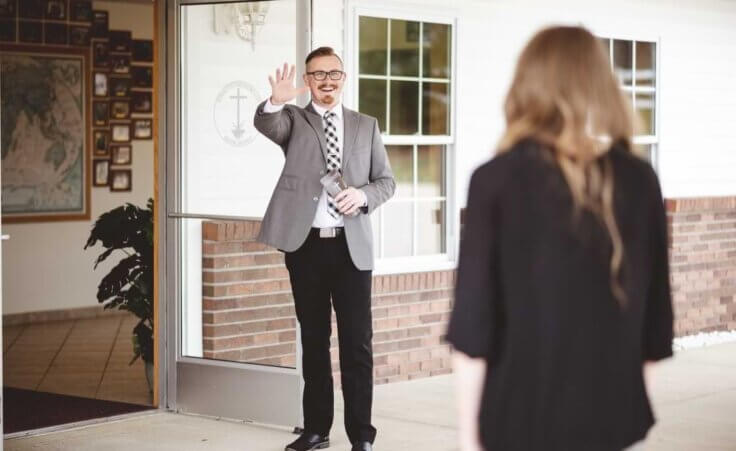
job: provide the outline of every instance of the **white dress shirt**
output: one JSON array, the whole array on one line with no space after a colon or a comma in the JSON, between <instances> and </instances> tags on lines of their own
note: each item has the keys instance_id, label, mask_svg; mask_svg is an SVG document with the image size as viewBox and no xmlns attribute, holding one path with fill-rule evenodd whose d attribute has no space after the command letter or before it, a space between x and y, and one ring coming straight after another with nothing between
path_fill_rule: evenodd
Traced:
<instances>
[{"instance_id":1,"label":"white dress shirt","mask_svg":"<svg viewBox=\"0 0 736 451\"><path fill-rule=\"evenodd\" d=\"M341 215L337 218L332 217L328 210L326 190L323 188L321 195L318 202L318 206L312 226L317 228L340 227L344 226L343 216ZM340 102L329 111L336 113L332 120L337 132L337 141L341 164L343 160L344 125L342 104ZM264 106L264 112L268 113L279 112L283 107L283 105L275 105L271 103L269 98ZM328 110L312 102L313 109L322 117L323 129L326 125L324 119L324 115Z\"/></svg>"}]
</instances>

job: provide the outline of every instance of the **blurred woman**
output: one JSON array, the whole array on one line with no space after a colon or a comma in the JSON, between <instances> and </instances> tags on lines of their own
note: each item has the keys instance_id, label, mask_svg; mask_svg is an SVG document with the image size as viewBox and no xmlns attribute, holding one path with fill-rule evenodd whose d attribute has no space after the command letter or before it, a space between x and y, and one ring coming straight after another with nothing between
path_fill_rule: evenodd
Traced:
<instances>
[{"instance_id":1,"label":"blurred woman","mask_svg":"<svg viewBox=\"0 0 736 451\"><path fill-rule=\"evenodd\" d=\"M539 32L522 51L505 105L506 129L497 156L477 169L471 177L457 277L455 304L447 336L456 351L454 360L459 389L461 450L512 451L516 450L605 451L622 450L643 439L654 422L643 379L643 364L672 355L673 316L669 282L666 218L659 183L650 164L634 154L632 108L622 94L601 43L587 30L577 27L552 27Z\"/></svg>"}]
</instances>

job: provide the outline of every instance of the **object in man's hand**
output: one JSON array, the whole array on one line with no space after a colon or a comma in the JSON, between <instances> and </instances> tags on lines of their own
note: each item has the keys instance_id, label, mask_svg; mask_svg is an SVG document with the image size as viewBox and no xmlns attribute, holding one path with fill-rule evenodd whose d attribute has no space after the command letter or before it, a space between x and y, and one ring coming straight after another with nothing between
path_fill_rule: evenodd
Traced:
<instances>
[{"instance_id":1,"label":"object in man's hand","mask_svg":"<svg viewBox=\"0 0 736 451\"><path fill-rule=\"evenodd\" d=\"M330 196L335 197L342 191L348 188L341 176L338 170L331 170L324 176L320 180L325 189Z\"/></svg>"}]
</instances>

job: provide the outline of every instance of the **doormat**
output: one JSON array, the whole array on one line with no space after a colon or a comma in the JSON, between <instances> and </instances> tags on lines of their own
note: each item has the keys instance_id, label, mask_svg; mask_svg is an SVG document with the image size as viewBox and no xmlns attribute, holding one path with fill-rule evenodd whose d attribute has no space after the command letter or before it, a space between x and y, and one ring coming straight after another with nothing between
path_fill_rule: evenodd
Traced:
<instances>
[{"instance_id":1,"label":"doormat","mask_svg":"<svg viewBox=\"0 0 736 451\"><path fill-rule=\"evenodd\" d=\"M150 406L51 393L8 387L3 387L3 421L5 434L59 425L69 423L152 409L154 407Z\"/></svg>"}]
</instances>

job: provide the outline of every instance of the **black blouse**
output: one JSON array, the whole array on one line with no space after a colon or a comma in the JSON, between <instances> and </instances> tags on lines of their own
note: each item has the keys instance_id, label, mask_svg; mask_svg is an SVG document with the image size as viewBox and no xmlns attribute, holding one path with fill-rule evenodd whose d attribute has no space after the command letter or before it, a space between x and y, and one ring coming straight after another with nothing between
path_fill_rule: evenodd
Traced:
<instances>
[{"instance_id":1,"label":"black blouse","mask_svg":"<svg viewBox=\"0 0 736 451\"><path fill-rule=\"evenodd\" d=\"M559 168L537 142L524 139L512 149L478 168L471 178L463 237L461 244L454 306L447 338L456 349L472 357L483 357L488 363L480 414L481 441L490 450L520 450L571 451L620 450L645 437L654 420L643 381L642 363L672 356L673 318L669 279L666 218L658 178L649 164L615 146L607 155L614 173L614 210L624 245L624 259L620 277L627 299L623 309L612 294L609 274L611 247L605 228L589 212L575 214L571 195Z\"/></svg>"}]
</instances>

